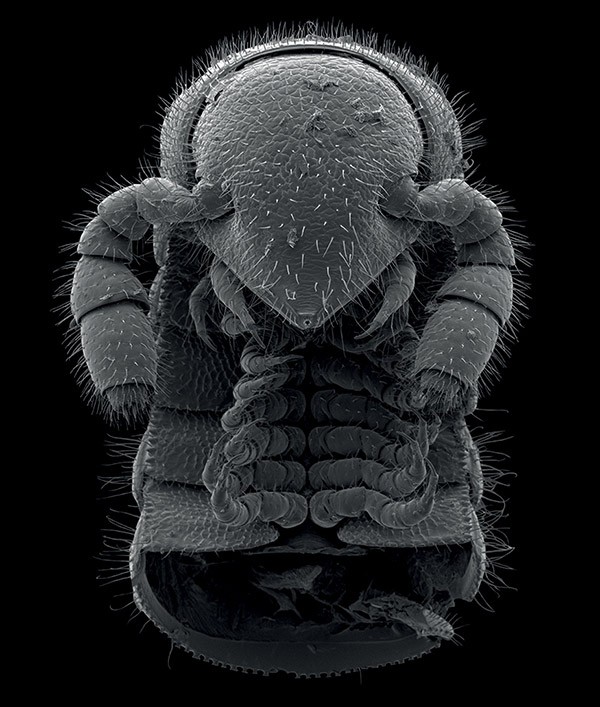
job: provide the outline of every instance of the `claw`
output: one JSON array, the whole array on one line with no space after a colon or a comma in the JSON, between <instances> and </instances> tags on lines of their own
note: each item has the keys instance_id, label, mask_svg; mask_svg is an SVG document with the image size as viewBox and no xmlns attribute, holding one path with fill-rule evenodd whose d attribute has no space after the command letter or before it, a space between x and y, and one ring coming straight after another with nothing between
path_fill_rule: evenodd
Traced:
<instances>
[{"instance_id":1,"label":"claw","mask_svg":"<svg viewBox=\"0 0 600 707\"><path fill-rule=\"evenodd\" d=\"M288 373L274 373L257 378L253 378L246 376L242 377L236 384L233 389L233 396L238 401L247 400L264 391L273 391L285 384L288 379Z\"/></svg>"},{"instance_id":2,"label":"claw","mask_svg":"<svg viewBox=\"0 0 600 707\"><path fill-rule=\"evenodd\" d=\"M354 337L354 345L351 341L345 340L337 332L332 341L337 347L350 353L373 352L384 343L401 331L405 325L405 318L401 309L392 313L382 325L375 335L371 336L368 340L362 340L368 333L361 334Z\"/></svg>"},{"instance_id":3,"label":"claw","mask_svg":"<svg viewBox=\"0 0 600 707\"><path fill-rule=\"evenodd\" d=\"M428 426L426 421L422 417L419 421L417 434L416 441L421 454L424 458L427 456L429 449L429 443Z\"/></svg>"},{"instance_id":4,"label":"claw","mask_svg":"<svg viewBox=\"0 0 600 707\"><path fill-rule=\"evenodd\" d=\"M213 446L204 468L202 475L202 480L207 489L212 492L216 487L225 462L224 448L231 436L227 433L222 434Z\"/></svg>"},{"instance_id":5,"label":"claw","mask_svg":"<svg viewBox=\"0 0 600 707\"><path fill-rule=\"evenodd\" d=\"M246 325L243 327L242 331L251 335L254 340L262 347L265 348L265 343L259 332L258 328L256 323L252 322L252 324Z\"/></svg>"},{"instance_id":6,"label":"claw","mask_svg":"<svg viewBox=\"0 0 600 707\"><path fill-rule=\"evenodd\" d=\"M413 442L411 445L413 453L413 457L411 462L406 469L394 474L393 483L393 488L395 492L405 496L415 491L423 482L427 474L427 468L422 450L417 442Z\"/></svg>"},{"instance_id":7,"label":"claw","mask_svg":"<svg viewBox=\"0 0 600 707\"><path fill-rule=\"evenodd\" d=\"M265 354L264 348L249 341L244 348L240 362L243 370L249 374L261 374L272 369L273 367L281 365L294 360L303 360L303 356L296 354L291 354L278 356Z\"/></svg>"},{"instance_id":8,"label":"claw","mask_svg":"<svg viewBox=\"0 0 600 707\"><path fill-rule=\"evenodd\" d=\"M229 490L229 474L225 467L223 467L215 488L211 495L210 501L214 515L222 523L235 527L240 527L248 524L255 518L257 514L252 514L250 504L241 503L239 499L233 497Z\"/></svg>"},{"instance_id":9,"label":"claw","mask_svg":"<svg viewBox=\"0 0 600 707\"><path fill-rule=\"evenodd\" d=\"M387 290L385 296L385 300L376 316L374 318L369 327L362 333L355 336L354 339L359 340L366 338L382 326L389 318L400 305L396 306L388 299L390 295L390 290Z\"/></svg>"},{"instance_id":10,"label":"claw","mask_svg":"<svg viewBox=\"0 0 600 707\"><path fill-rule=\"evenodd\" d=\"M407 302L414 288L416 273L416 266L408 253L404 253L397 262L395 268L384 275L385 289L383 303L370 325L364 332L354 337L357 341L370 335L385 324L389 318Z\"/></svg>"},{"instance_id":11,"label":"claw","mask_svg":"<svg viewBox=\"0 0 600 707\"><path fill-rule=\"evenodd\" d=\"M239 280L227 266L221 261L215 259L211 267L210 274L210 279L215 293L219 299L237 318L241 323L242 327L241 331L251 334L257 341L260 345L265 346L258 333L257 326L249 312L247 306L243 292L243 286Z\"/></svg>"},{"instance_id":12,"label":"claw","mask_svg":"<svg viewBox=\"0 0 600 707\"><path fill-rule=\"evenodd\" d=\"M217 352L217 348L207 331L206 320L208 315L209 305L209 298L212 293L211 280L207 277L203 277L195 288L190 296L188 306L198 336L212 351Z\"/></svg>"},{"instance_id":13,"label":"claw","mask_svg":"<svg viewBox=\"0 0 600 707\"><path fill-rule=\"evenodd\" d=\"M234 431L238 428L253 421L258 417L262 417L271 423L278 422L285 417L288 421L293 422L300 420L305 412L305 400L302 392L288 389L286 395L276 390L261 390L251 397L244 399L236 399L236 403L221 416L221 424L226 431Z\"/></svg>"},{"instance_id":14,"label":"claw","mask_svg":"<svg viewBox=\"0 0 600 707\"><path fill-rule=\"evenodd\" d=\"M421 455L425 458L428 456L431 445L435 442L439 434L441 426L441 419L437 414L432 413L434 419L430 422L423 418L420 418L416 439Z\"/></svg>"}]
</instances>

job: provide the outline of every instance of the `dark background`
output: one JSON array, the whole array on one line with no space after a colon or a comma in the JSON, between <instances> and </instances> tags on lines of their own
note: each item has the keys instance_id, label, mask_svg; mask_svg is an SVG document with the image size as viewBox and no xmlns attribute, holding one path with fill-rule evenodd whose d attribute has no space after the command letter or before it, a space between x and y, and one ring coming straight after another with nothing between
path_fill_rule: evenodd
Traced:
<instances>
[{"instance_id":1,"label":"dark background","mask_svg":"<svg viewBox=\"0 0 600 707\"><path fill-rule=\"evenodd\" d=\"M454 6L441 13L434 6L411 12L396 4L389 11L367 2L354 12L323 3L295 14L289 7L278 15L258 8L211 7L214 16L173 3L163 5L155 16L142 8L128 17L115 7L83 15L53 12L38 16L41 32L35 82L34 126L28 139L44 159L43 224L44 271L48 310L56 283L54 272L66 260L59 247L77 238L64 225L91 205L82 188L93 189L109 177L136 180L140 159L155 152L161 98L170 98L181 72L222 37L282 20L336 19L363 29L372 29L425 56L448 76L452 95L467 90L488 145L475 153L479 176L509 192L531 242L537 266L526 271L531 285L529 312L506 370L481 407L500 410L486 415L486 426L506 432L496 449L511 456L502 467L519 475L511 480L508 508L509 542L517 548L506 561L513 569L500 574L513 589L483 593L495 611L472 607L461 608L461 646L446 645L425 658L399 666L326 680L296 681L283 677L262 678L229 672L195 661L179 649L170 650L170 642L140 616L128 622L132 607L116 609L130 602L127 579L103 587L97 576L106 563L100 560L104 530L116 535L105 519L111 507L127 512L128 497L111 500L98 477L121 473L126 483L127 471L107 467L107 426L82 403L65 357L55 313L45 314L45 362L40 385L46 388L42 449L44 471L37 478L36 494L42 507L34 568L36 601L34 641L43 645L34 651L36 669L46 668L45 684L51 692L77 693L74 676L82 679L87 694L126 695L127 685L141 698L165 690L173 697L208 698L202 691L213 686L224 700L241 688L248 696L339 695L362 691L372 696L385 690L389 700L450 697L474 703L490 695L516 695L519 684L533 688L546 674L561 620L547 616L556 573L542 559L550 520L543 489L555 474L540 455L549 446L540 421L543 409L539 302L543 301L536 275L552 247L552 233L542 239L540 173L551 169L542 149L546 127L544 66L552 55L550 27L542 25L528 26L517 14L493 17ZM114 512L114 517L132 528L136 519ZM44 577L43 601L39 599L40 576ZM112 565L124 569L124 556Z\"/></svg>"}]
</instances>

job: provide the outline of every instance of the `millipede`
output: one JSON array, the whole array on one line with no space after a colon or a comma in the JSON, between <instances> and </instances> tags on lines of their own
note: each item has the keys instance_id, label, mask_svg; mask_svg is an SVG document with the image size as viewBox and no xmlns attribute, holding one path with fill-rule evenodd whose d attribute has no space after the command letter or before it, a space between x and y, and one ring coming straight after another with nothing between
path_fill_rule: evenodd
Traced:
<instances>
[{"instance_id":1,"label":"millipede","mask_svg":"<svg viewBox=\"0 0 600 707\"><path fill-rule=\"evenodd\" d=\"M479 140L458 101L448 99L445 82L422 61L369 35L313 26L226 42L204 62L167 105L160 130L160 161L141 179L104 196L80 235L71 291L72 330L80 343L89 384L111 418L147 421L132 467L133 493L140 514L128 556L134 603L171 641L201 659L229 668L315 677L398 663L424 655L455 636L454 618L462 603L476 599L488 572L486 507L480 445L469 423L506 341L514 336L514 306L518 299L518 237L507 227L502 196L474 182L472 152ZM156 275L149 289L136 273L136 249L151 238Z\"/></svg>"}]
</instances>

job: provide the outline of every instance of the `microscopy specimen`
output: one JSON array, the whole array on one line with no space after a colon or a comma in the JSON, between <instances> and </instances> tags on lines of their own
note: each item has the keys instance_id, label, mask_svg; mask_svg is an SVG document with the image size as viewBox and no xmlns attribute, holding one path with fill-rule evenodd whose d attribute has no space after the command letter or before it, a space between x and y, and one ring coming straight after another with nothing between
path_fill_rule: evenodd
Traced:
<instances>
[{"instance_id":1,"label":"microscopy specimen","mask_svg":"<svg viewBox=\"0 0 600 707\"><path fill-rule=\"evenodd\" d=\"M301 29L223 45L167 106L160 135L160 162L154 174L103 197L81 236L71 290L71 309L92 388L114 418L148 421L133 464L133 493L141 512L129 556L135 604L177 645L214 664L251 671L322 675L403 662L454 638L455 602L475 599L486 574L486 541L494 538L483 499L486 482L478 447L465 420L477 408L482 376L493 370L494 352L510 335L515 253L497 198L469 183L470 153L477 142L436 75L406 53L378 45L374 37ZM134 273L138 241L151 237L157 272L149 292Z\"/></svg>"}]
</instances>

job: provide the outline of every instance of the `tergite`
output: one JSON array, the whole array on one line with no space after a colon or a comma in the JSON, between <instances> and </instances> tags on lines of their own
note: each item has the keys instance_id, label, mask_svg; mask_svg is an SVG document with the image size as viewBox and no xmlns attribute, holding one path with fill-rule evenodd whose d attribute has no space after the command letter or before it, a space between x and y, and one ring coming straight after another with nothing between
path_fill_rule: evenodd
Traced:
<instances>
[{"instance_id":1,"label":"tergite","mask_svg":"<svg viewBox=\"0 0 600 707\"><path fill-rule=\"evenodd\" d=\"M481 377L509 323L513 301L514 248L498 205L468 182L469 145L459 116L436 77L408 56L343 33L298 31L223 50L168 106L162 127L158 173L106 196L80 237L70 307L93 387L117 417L150 417L133 465L133 492L141 513L129 557L135 603L174 643L215 664L252 671L320 675L396 663L424 654L455 635L449 612L458 600L473 601L487 572L481 455L465 421L477 408ZM149 293L134 274L132 245L151 234L158 272Z\"/></svg>"}]
</instances>

